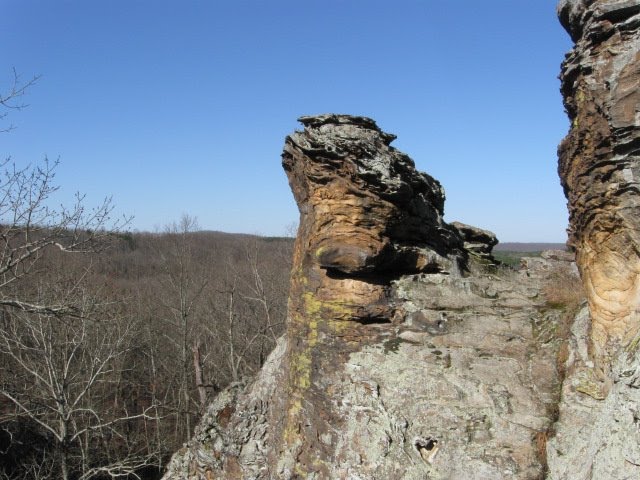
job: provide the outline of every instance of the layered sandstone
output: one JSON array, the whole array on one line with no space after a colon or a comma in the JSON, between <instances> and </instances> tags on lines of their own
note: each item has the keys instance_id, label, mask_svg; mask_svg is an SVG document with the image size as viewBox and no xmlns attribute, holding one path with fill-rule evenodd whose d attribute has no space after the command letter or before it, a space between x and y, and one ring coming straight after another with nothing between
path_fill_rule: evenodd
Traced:
<instances>
[{"instance_id":1,"label":"layered sandstone","mask_svg":"<svg viewBox=\"0 0 640 480\"><path fill-rule=\"evenodd\" d=\"M558 7L560 19L576 44L563 62L561 77L565 107L571 122L570 132L559 147L559 172L568 202L570 217L570 242L576 251L578 264L586 290L591 314L591 355L599 371L597 376L606 377L611 358L622 347L629 345L638 334L640 298L640 199L638 185L640 167L640 2L633 0L562 0Z\"/></svg>"},{"instance_id":2,"label":"layered sandstone","mask_svg":"<svg viewBox=\"0 0 640 480\"><path fill-rule=\"evenodd\" d=\"M300 212L300 225L294 249L293 266L288 313L287 389L286 416L276 441L283 448L279 460L282 474L305 476L314 471L323 478L330 478L331 461L339 436L335 433L342 420L332 404L333 373L343 368L349 354L375 342L389 326L402 321L402 313L390 298L391 281L405 274L425 272L457 272L465 266L463 243L457 231L443 221L444 195L441 185L428 175L418 172L409 157L389 145L395 136L382 132L371 119L344 115L322 115L300 119L305 129L286 138L283 156L283 165Z\"/></svg>"},{"instance_id":3,"label":"layered sandstone","mask_svg":"<svg viewBox=\"0 0 640 480\"><path fill-rule=\"evenodd\" d=\"M496 236L493 232L458 222L452 222L451 224L460 234L464 241L464 249L471 254L486 261L495 262L492 256L492 249L498 244L498 240Z\"/></svg>"},{"instance_id":4,"label":"layered sandstone","mask_svg":"<svg viewBox=\"0 0 640 480\"><path fill-rule=\"evenodd\" d=\"M556 364L562 311L548 308L540 288L560 260L545 258L530 261L530 267L518 273L486 261L496 240L492 233L461 224L449 225L443 221L444 192L437 180L417 171L411 158L389 145L395 137L380 130L372 119L343 115L301 117L304 129L286 138L282 161L300 211L300 225L294 251L287 331L255 380L248 385L232 387L220 395L210 407L191 442L174 457L166 479L425 479L540 479L545 471L544 445L556 411L560 380Z\"/></svg>"},{"instance_id":5,"label":"layered sandstone","mask_svg":"<svg viewBox=\"0 0 640 480\"><path fill-rule=\"evenodd\" d=\"M570 241L576 252L576 258L588 300L588 309L583 309L572 325L563 366L566 376L563 383L558 421L547 447L550 480L619 479L640 478L640 354L638 350L640 291L640 197L638 187L640 165L640 2L633 0L562 0L557 7L560 19L576 44L563 63L561 76L564 101L571 123L571 130L559 147L559 172L568 202L570 217Z\"/></svg>"}]
</instances>

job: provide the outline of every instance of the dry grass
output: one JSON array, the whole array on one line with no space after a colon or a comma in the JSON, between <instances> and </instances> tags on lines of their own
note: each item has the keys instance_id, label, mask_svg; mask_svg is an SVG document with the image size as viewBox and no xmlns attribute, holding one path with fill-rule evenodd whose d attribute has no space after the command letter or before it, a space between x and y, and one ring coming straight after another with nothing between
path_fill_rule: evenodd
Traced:
<instances>
[{"instance_id":1,"label":"dry grass","mask_svg":"<svg viewBox=\"0 0 640 480\"><path fill-rule=\"evenodd\" d=\"M585 299L585 295L581 280L568 266L561 266L552 272L542 290L548 306L552 308L565 309L568 313L575 314Z\"/></svg>"},{"instance_id":2,"label":"dry grass","mask_svg":"<svg viewBox=\"0 0 640 480\"><path fill-rule=\"evenodd\" d=\"M581 280L575 271L569 265L558 267L551 273L542 289L548 307L562 311L557 327L556 336L560 341L557 352L556 365L557 370L561 378L564 378L566 374L565 368L566 362L569 356L569 347L568 342L572 325L575 318L586 298Z\"/></svg>"}]
</instances>

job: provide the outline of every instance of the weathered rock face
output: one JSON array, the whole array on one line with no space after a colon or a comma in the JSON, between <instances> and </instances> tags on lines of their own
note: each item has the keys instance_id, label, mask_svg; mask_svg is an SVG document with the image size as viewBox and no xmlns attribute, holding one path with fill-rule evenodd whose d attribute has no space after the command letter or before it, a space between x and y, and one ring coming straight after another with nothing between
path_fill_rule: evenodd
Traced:
<instances>
[{"instance_id":1,"label":"weathered rock face","mask_svg":"<svg viewBox=\"0 0 640 480\"><path fill-rule=\"evenodd\" d=\"M549 440L547 446L548 480L622 480L640 478L640 430L638 426L640 419L640 352L635 347L612 359L607 388L603 390L599 382L593 376L593 363L590 357L589 345L591 317L586 306L573 322L562 368L566 373L562 388L561 401L558 406L559 418L553 429L554 434Z\"/></svg>"},{"instance_id":2,"label":"weathered rock face","mask_svg":"<svg viewBox=\"0 0 640 480\"><path fill-rule=\"evenodd\" d=\"M383 132L368 118L343 115L321 115L299 119L306 128L286 138L283 156L283 164L300 211L300 225L294 251L288 318L287 385L286 418L275 440L283 449L277 460L280 474L306 476L313 471L322 478L330 478L342 415L332 406L335 384L334 373L343 368L349 354L379 339L389 327L402 321L403 311L392 302L390 294L391 281L405 274L425 272L457 272L465 266L463 243L457 231L443 222L444 193L439 183L432 178L416 171L412 159L389 145L395 137Z\"/></svg>"},{"instance_id":3,"label":"weathered rock face","mask_svg":"<svg viewBox=\"0 0 640 480\"><path fill-rule=\"evenodd\" d=\"M545 442L556 413L560 381L555 358L561 343L556 336L563 312L547 307L540 287L556 263L569 263L564 259L544 258L529 262L531 267L520 272L496 269L482 270L478 251L470 255L463 245L489 253L494 236L469 226L451 227L442 220L444 195L437 181L415 170L412 160L388 145L394 137L381 131L371 119L341 115L302 117L305 129L287 138L282 160L302 216L294 253L287 332L254 382L227 390L216 399L199 426L193 440L174 457L165 479L423 479L541 479L545 470Z\"/></svg>"},{"instance_id":4,"label":"weathered rock face","mask_svg":"<svg viewBox=\"0 0 640 480\"><path fill-rule=\"evenodd\" d=\"M464 240L464 249L471 254L488 261L494 261L494 260L491 254L494 246L495 246L499 243L497 237L493 232L464 224L460 222L452 222L450 225L456 229Z\"/></svg>"},{"instance_id":5,"label":"weathered rock face","mask_svg":"<svg viewBox=\"0 0 640 480\"><path fill-rule=\"evenodd\" d=\"M305 126L304 131L295 133L286 139L283 155L283 164L301 213L298 241L300 266L309 267L313 264L324 271L355 277L378 275L393 277L406 273L458 269L457 263L463 260L462 242L458 231L443 222L444 193L440 184L426 174L416 171L412 159L389 145L396 136L382 132L371 119L344 115L321 115L299 119Z\"/></svg>"},{"instance_id":6,"label":"weathered rock face","mask_svg":"<svg viewBox=\"0 0 640 480\"><path fill-rule=\"evenodd\" d=\"M554 436L548 443L549 478L555 480L617 479L640 478L640 355L638 348L640 293L640 197L638 187L640 165L640 2L625 0L562 0L557 7L561 21L576 44L563 63L561 78L565 106L572 123L570 132L559 147L559 172L568 200L570 215L570 241L576 250L576 257L589 304L578 316L572 326L563 369L566 373Z\"/></svg>"},{"instance_id":7,"label":"weathered rock face","mask_svg":"<svg viewBox=\"0 0 640 480\"><path fill-rule=\"evenodd\" d=\"M612 356L636 337L640 323L638 312L640 305L640 198L638 185L640 167L640 2L632 0L562 0L557 7L561 21L575 42L575 46L563 63L561 77L565 106L572 124L570 132L559 147L559 172L568 201L570 216L570 243L576 248L577 260L585 286L592 318L590 351L601 376L605 376Z\"/></svg>"},{"instance_id":8,"label":"weathered rock face","mask_svg":"<svg viewBox=\"0 0 640 480\"><path fill-rule=\"evenodd\" d=\"M563 311L547 307L539 289L562 261L540 258L528 261L529 268L520 272L506 271L466 277L437 273L409 275L392 282L391 299L405 310L405 321L396 325L385 324L362 326L377 333L362 337L362 344L320 365L328 370L310 373L308 388L296 394L303 399L300 431L328 422L330 429L316 438L302 437L301 442L309 442L316 450L289 443L288 450L297 461L291 465L280 444L281 424L292 417L285 415L288 395L292 395L285 372L289 364L287 344L282 340L255 381L244 389L233 388L220 395L210 407L191 442L175 456L166 479L295 479L437 479L464 480L533 479L543 478L545 470L545 442L556 415L560 381L555 361L560 344L556 334L562 323ZM324 388L315 399L309 394L317 384ZM302 462L313 464L305 475L301 473Z\"/></svg>"},{"instance_id":9,"label":"weathered rock face","mask_svg":"<svg viewBox=\"0 0 640 480\"><path fill-rule=\"evenodd\" d=\"M527 479L580 480L640 478L640 360L639 337L640 269L638 176L640 172L640 2L636 0L560 0L558 16L576 43L562 66L562 91L572 127L559 149L559 171L570 209L570 238L589 302L572 323L559 306L545 301L542 288L559 271L573 279L575 266L563 251L524 261L522 271L483 270L496 238L488 232L461 224L448 225L442 220L444 196L436 180L415 171L411 159L389 146L394 137L381 131L371 119L341 115L302 117L305 129L287 138L282 160L302 216L294 256L287 333L252 384L227 389L212 404L192 439L171 463L166 479L474 479ZM554 288L568 287L556 278Z\"/></svg>"}]
</instances>

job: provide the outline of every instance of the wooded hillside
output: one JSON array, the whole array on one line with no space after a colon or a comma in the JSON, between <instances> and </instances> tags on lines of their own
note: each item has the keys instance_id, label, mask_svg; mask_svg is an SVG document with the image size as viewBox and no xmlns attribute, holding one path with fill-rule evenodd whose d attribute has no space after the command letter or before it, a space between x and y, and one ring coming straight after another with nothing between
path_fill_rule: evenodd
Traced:
<instances>
[{"instance_id":1,"label":"wooded hillside","mask_svg":"<svg viewBox=\"0 0 640 480\"><path fill-rule=\"evenodd\" d=\"M4 302L0 319L0 467L2 478L104 478L133 471L152 479L170 455L189 438L203 409L219 390L257 371L283 329L289 278L291 238L269 238L198 231L195 219L186 216L160 233L126 233L104 237L101 252L65 252L53 245L45 246L29 267L18 266L11 282L0 285ZM21 299L48 308L28 308L12 302ZM26 237L17 235L10 241L15 250ZM4 226L2 239L7 241L10 228Z\"/></svg>"}]
</instances>

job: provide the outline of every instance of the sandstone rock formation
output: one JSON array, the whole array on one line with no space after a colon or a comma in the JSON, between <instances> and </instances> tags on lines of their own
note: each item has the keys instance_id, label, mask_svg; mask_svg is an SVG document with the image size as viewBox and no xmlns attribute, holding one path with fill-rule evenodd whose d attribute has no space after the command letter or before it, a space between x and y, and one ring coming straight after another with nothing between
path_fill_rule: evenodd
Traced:
<instances>
[{"instance_id":1,"label":"sandstone rock formation","mask_svg":"<svg viewBox=\"0 0 640 480\"><path fill-rule=\"evenodd\" d=\"M496 240L490 232L456 223L449 225L442 220L444 195L438 181L416 171L410 158L390 146L393 136L381 131L371 119L341 115L301 117L305 129L287 138L282 160L301 214L292 274L287 331L255 380L247 384L234 385L215 398L191 441L173 457L166 479L518 479L587 480L640 478L640 317L639 179L640 171L640 2L636 0L560 0L559 17L576 44L562 65L562 92L572 127L559 149L559 172L570 209L570 245L575 248L578 270L567 252L549 252L538 258L525 259L519 273L494 266L490 254ZM571 314L579 302L566 306L546 300L549 289L571 289L579 268L588 301L575 318Z\"/></svg>"},{"instance_id":2,"label":"sandstone rock formation","mask_svg":"<svg viewBox=\"0 0 640 480\"><path fill-rule=\"evenodd\" d=\"M342 420L332 404L333 373L343 368L349 354L378 339L384 333L374 326L399 323L402 314L390 300L390 281L404 274L424 272L457 272L465 266L463 243L457 231L443 221L444 193L439 183L427 175L416 171L411 158L389 146L395 136L384 133L368 118L343 115L322 115L299 118L305 129L286 138L283 156L283 165L300 211L300 224L295 246L288 312L287 390L286 417L276 440L283 450L278 460L280 473L305 477L312 472L329 479L338 438L335 432Z\"/></svg>"},{"instance_id":3,"label":"sandstone rock formation","mask_svg":"<svg viewBox=\"0 0 640 480\"><path fill-rule=\"evenodd\" d=\"M640 292L640 197L638 187L640 170L640 4L637 0L561 0L557 8L561 21L576 44L563 63L561 77L565 106L572 123L570 132L559 147L559 172L568 201L570 216L570 241L576 251L576 257L590 307L582 311L572 326L563 368L566 373L555 434L548 444L549 478L554 480L615 479L640 478L640 355L638 351Z\"/></svg>"},{"instance_id":4,"label":"sandstone rock formation","mask_svg":"<svg viewBox=\"0 0 640 480\"><path fill-rule=\"evenodd\" d=\"M496 236L493 232L464 224L460 222L452 222L450 225L456 229L464 240L464 249L473 255L475 255L479 258L492 262L495 261L491 255L493 247L498 244L498 240Z\"/></svg>"},{"instance_id":5,"label":"sandstone rock formation","mask_svg":"<svg viewBox=\"0 0 640 480\"><path fill-rule=\"evenodd\" d=\"M568 202L570 217L570 242L576 250L577 260L586 289L592 319L590 349L600 377L605 377L612 357L620 348L630 344L638 334L640 298L640 199L638 187L640 166L640 2L632 0L562 0L557 7L561 21L575 42L575 46L563 63L561 77L565 107L572 124L570 132L559 147L559 172Z\"/></svg>"},{"instance_id":6,"label":"sandstone rock formation","mask_svg":"<svg viewBox=\"0 0 640 480\"><path fill-rule=\"evenodd\" d=\"M561 343L555 334L562 322L562 311L548 308L540 287L558 260L542 258L520 273L478 265L479 253L488 254L495 237L474 227L449 225L442 220L444 194L437 180L416 171L412 159L390 146L393 136L383 132L369 118L341 115L301 117L305 129L287 137L282 160L302 216L294 252L287 332L254 382L227 389L210 407L191 442L175 456L165 478L346 479L540 479L545 471L545 443L556 412L560 381L555 359Z\"/></svg>"}]
</instances>

